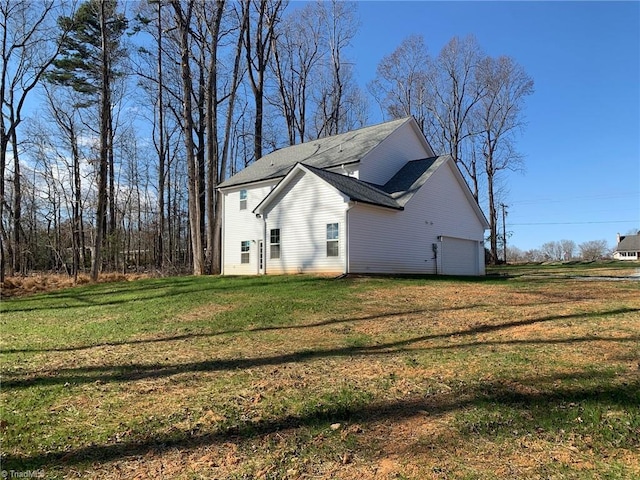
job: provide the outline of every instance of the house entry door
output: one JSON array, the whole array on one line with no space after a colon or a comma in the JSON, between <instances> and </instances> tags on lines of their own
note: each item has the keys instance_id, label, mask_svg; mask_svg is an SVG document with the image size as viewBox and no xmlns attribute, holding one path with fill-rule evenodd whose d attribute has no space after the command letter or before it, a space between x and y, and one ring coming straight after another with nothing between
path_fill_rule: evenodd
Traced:
<instances>
[{"instance_id":1,"label":"house entry door","mask_svg":"<svg viewBox=\"0 0 640 480\"><path fill-rule=\"evenodd\" d=\"M264 274L264 242L265 241L261 240L258 243L258 258L259 270L259 274Z\"/></svg>"}]
</instances>

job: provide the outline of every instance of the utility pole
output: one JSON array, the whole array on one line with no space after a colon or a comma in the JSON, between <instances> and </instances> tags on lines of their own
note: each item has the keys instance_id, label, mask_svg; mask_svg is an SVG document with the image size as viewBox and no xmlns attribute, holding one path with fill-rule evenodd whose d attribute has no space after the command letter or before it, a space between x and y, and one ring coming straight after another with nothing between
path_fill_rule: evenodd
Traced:
<instances>
[{"instance_id":1,"label":"utility pole","mask_svg":"<svg viewBox=\"0 0 640 480\"><path fill-rule=\"evenodd\" d=\"M502 209L502 216L503 238L503 260L506 265L507 262L507 247L506 224L506 217L507 213L506 206L503 202L500 205Z\"/></svg>"}]
</instances>

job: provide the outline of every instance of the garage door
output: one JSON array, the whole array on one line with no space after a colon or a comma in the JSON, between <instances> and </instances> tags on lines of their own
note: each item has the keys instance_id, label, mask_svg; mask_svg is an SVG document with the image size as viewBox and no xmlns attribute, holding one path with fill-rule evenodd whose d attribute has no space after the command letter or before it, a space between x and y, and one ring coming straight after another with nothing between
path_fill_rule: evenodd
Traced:
<instances>
[{"instance_id":1,"label":"garage door","mask_svg":"<svg viewBox=\"0 0 640 480\"><path fill-rule=\"evenodd\" d=\"M442 236L441 269L442 274L447 275L478 275L478 245L476 241Z\"/></svg>"}]
</instances>

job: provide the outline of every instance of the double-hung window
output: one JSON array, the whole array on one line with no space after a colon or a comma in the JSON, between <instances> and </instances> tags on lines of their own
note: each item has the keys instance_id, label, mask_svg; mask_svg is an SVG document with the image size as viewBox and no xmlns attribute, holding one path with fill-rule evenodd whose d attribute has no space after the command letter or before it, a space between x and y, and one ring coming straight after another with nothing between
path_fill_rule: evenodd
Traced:
<instances>
[{"instance_id":1,"label":"double-hung window","mask_svg":"<svg viewBox=\"0 0 640 480\"><path fill-rule=\"evenodd\" d=\"M240 191L240 210L246 210L247 208L247 190L245 189L241 190Z\"/></svg>"},{"instance_id":2,"label":"double-hung window","mask_svg":"<svg viewBox=\"0 0 640 480\"><path fill-rule=\"evenodd\" d=\"M270 259L280 259L280 229L270 229Z\"/></svg>"},{"instance_id":3,"label":"double-hung window","mask_svg":"<svg viewBox=\"0 0 640 480\"><path fill-rule=\"evenodd\" d=\"M246 264L250 263L250 241L241 241L241 262L242 264Z\"/></svg>"},{"instance_id":4,"label":"double-hung window","mask_svg":"<svg viewBox=\"0 0 640 480\"><path fill-rule=\"evenodd\" d=\"M338 223L331 223L326 225L326 239L327 243L326 245L327 257L339 257L339 227Z\"/></svg>"}]
</instances>

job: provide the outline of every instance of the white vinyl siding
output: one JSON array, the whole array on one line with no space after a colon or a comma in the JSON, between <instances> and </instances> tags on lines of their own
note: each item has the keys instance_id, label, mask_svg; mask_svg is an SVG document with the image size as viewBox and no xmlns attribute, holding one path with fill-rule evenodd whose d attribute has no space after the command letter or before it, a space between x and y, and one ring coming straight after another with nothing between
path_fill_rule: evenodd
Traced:
<instances>
[{"instance_id":1,"label":"white vinyl siding","mask_svg":"<svg viewBox=\"0 0 640 480\"><path fill-rule=\"evenodd\" d=\"M255 186L237 187L223 191L223 236L222 240L223 246L223 273L227 275L253 275L258 273L258 242L264 238L264 223L262 219L257 218L253 211L271 190L276 181ZM241 241L249 241L249 263L242 263ZM246 209L240 209L242 189L246 191Z\"/></svg>"},{"instance_id":2,"label":"white vinyl siding","mask_svg":"<svg viewBox=\"0 0 640 480\"><path fill-rule=\"evenodd\" d=\"M446 236L474 241L480 250L484 235L483 225L463 194L462 188L452 170L452 166L447 162L441 166L405 206L405 211L395 211L359 204L348 212L349 258L349 273L388 273L429 274L442 273L440 236ZM483 256L469 266L466 274L484 274ZM437 258L434 254L433 244L438 245Z\"/></svg>"},{"instance_id":3,"label":"white vinyl siding","mask_svg":"<svg viewBox=\"0 0 640 480\"><path fill-rule=\"evenodd\" d=\"M358 175L359 179L376 184L384 185L388 181L409 161L427 158L434 156L433 152L421 142L413 127L410 122L406 122L369 153L366 157L361 160Z\"/></svg>"},{"instance_id":4,"label":"white vinyl siding","mask_svg":"<svg viewBox=\"0 0 640 480\"><path fill-rule=\"evenodd\" d=\"M345 257L344 218L347 205L343 196L333 188L311 173L300 172L287 186L265 212L267 230L280 229L281 254L279 259L268 259L266 269L266 274L291 273L324 273L339 274L345 271ZM327 257L327 224L338 223L338 256Z\"/></svg>"}]
</instances>

